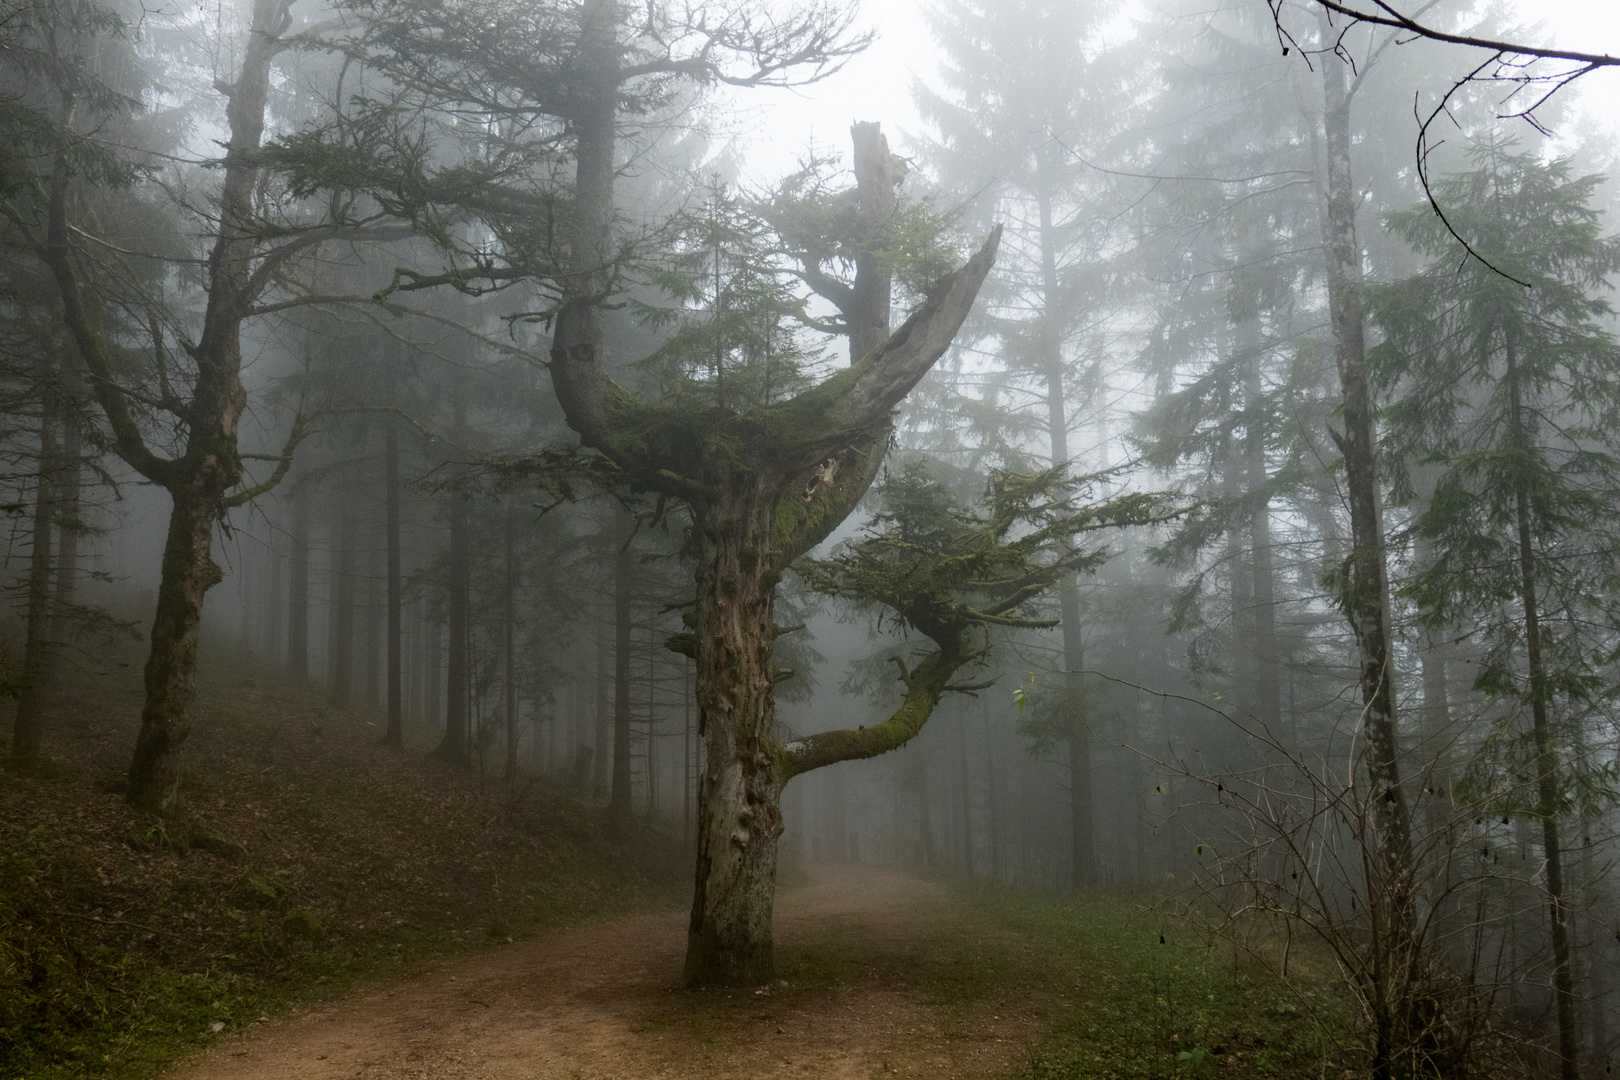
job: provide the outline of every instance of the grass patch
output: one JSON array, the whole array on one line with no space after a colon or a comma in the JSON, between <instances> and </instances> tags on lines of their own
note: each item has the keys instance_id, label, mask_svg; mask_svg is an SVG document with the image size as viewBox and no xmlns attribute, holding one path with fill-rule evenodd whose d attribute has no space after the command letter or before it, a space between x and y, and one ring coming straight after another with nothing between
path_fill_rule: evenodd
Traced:
<instances>
[{"instance_id":1,"label":"grass patch","mask_svg":"<svg viewBox=\"0 0 1620 1080\"><path fill-rule=\"evenodd\" d=\"M1349 1017L1341 1001L1325 987L1294 988L1245 970L1227 945L1196 939L1185 925L1146 914L1119 898L1092 896L1072 899L978 887L964 890L964 900L1024 937L1033 948L1024 964L1038 968L1059 988L1060 1004L1047 1037L1016 1075L1038 1080L1201 1080L1205 1077L1291 1078L1319 1075ZM969 954L962 959L959 972L943 971L933 981L939 991L968 999L989 980L1008 982L1007 959Z\"/></svg>"}]
</instances>

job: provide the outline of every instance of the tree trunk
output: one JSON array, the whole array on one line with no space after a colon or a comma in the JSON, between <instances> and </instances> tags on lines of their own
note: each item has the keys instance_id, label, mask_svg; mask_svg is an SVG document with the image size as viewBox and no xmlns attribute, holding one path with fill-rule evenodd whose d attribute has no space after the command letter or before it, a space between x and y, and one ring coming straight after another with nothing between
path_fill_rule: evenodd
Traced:
<instances>
[{"instance_id":1,"label":"tree trunk","mask_svg":"<svg viewBox=\"0 0 1620 1080\"><path fill-rule=\"evenodd\" d=\"M294 495L294 518L289 572L288 625L286 669L289 676L298 680L307 680L309 669L308 621L309 591L309 486L301 481Z\"/></svg>"},{"instance_id":2,"label":"tree trunk","mask_svg":"<svg viewBox=\"0 0 1620 1080\"><path fill-rule=\"evenodd\" d=\"M1388 945L1371 975L1378 983L1377 1001L1385 991L1404 984L1414 926L1413 861L1408 800L1400 778L1386 560L1380 516L1373 412L1365 361L1362 259L1355 226L1356 194L1352 181L1350 119L1343 66L1335 57L1322 64L1324 92L1325 181L1322 201L1329 307L1342 395L1342 432L1329 429L1342 454L1351 529L1351 552L1345 568L1340 600L1357 642L1364 750L1360 759L1370 787L1366 797L1376 839L1373 863L1379 879L1368 886L1381 889L1380 906L1388 910ZM1376 1080L1392 1075L1400 1048L1392 1044L1394 1026L1422 1023L1402 1011L1409 1006L1390 1003L1377 1019L1372 1071ZM1337 34L1323 16L1321 23L1324 41Z\"/></svg>"},{"instance_id":3,"label":"tree trunk","mask_svg":"<svg viewBox=\"0 0 1620 1080\"><path fill-rule=\"evenodd\" d=\"M402 656L403 610L399 466L400 462L397 424L390 418L385 435L387 621L387 693L386 745L397 748L403 746L403 718L404 714Z\"/></svg>"},{"instance_id":4,"label":"tree trunk","mask_svg":"<svg viewBox=\"0 0 1620 1080\"><path fill-rule=\"evenodd\" d=\"M961 818L965 875L970 879L976 876L976 863L973 836L971 779L968 761L967 740L967 721L965 710L961 717L958 731L959 739L959 755L962 807Z\"/></svg>"},{"instance_id":5,"label":"tree trunk","mask_svg":"<svg viewBox=\"0 0 1620 1080\"><path fill-rule=\"evenodd\" d=\"M85 531L82 502L84 451L84 364L76 349L68 348L62 352L60 402L62 437L59 468L55 481L57 537L55 608L51 637L58 647L72 639L77 617L73 610L78 596L80 539ZM61 665L52 664L51 681L60 682Z\"/></svg>"},{"instance_id":6,"label":"tree trunk","mask_svg":"<svg viewBox=\"0 0 1620 1080\"><path fill-rule=\"evenodd\" d=\"M1517 472L1516 517L1521 583L1520 598L1523 612L1532 722L1532 740L1536 762L1537 815L1541 825L1554 968L1553 973L1561 1080L1578 1080L1580 1073L1580 1042L1561 841L1557 824L1560 801L1560 765L1547 707L1553 691L1543 663L1537 583L1537 560L1533 540L1531 497L1523 462ZM1506 376L1509 386L1512 434L1516 451L1529 456L1529 437L1516 367L1516 343L1510 330L1506 343Z\"/></svg>"},{"instance_id":7,"label":"tree trunk","mask_svg":"<svg viewBox=\"0 0 1620 1080\"><path fill-rule=\"evenodd\" d=\"M1274 557L1272 551L1270 498L1261 493L1270 480L1266 456L1266 425L1260 362L1259 325L1253 318L1241 325L1238 337L1244 355L1246 429L1243 447L1247 473L1246 486L1255 503L1249 523L1252 566L1251 605L1256 684L1254 690L1255 714L1272 737L1292 746L1292 733L1281 730L1280 660L1276 622Z\"/></svg>"},{"instance_id":8,"label":"tree trunk","mask_svg":"<svg viewBox=\"0 0 1620 1080\"><path fill-rule=\"evenodd\" d=\"M331 526L331 545L328 563L329 607L327 652L328 702L335 707L346 708L352 703L354 646L355 585L353 544L355 531L349 498L339 485Z\"/></svg>"},{"instance_id":9,"label":"tree trunk","mask_svg":"<svg viewBox=\"0 0 1620 1080\"><path fill-rule=\"evenodd\" d=\"M51 595L52 533L56 512L56 470L59 465L57 439L57 388L53 385L55 371L47 371L42 386L37 482L32 524L32 546L29 566L22 683L14 719L12 756L21 763L34 763L40 755L44 698L50 679L53 653Z\"/></svg>"},{"instance_id":10,"label":"tree trunk","mask_svg":"<svg viewBox=\"0 0 1620 1080\"><path fill-rule=\"evenodd\" d=\"M620 506L616 516L615 536L621 539L614 560L614 657L613 680L613 747L609 815L611 827L620 835L626 834L634 822L631 796L632 766L631 729L631 605L633 581L633 563L630 548L630 514Z\"/></svg>"},{"instance_id":11,"label":"tree trunk","mask_svg":"<svg viewBox=\"0 0 1620 1080\"><path fill-rule=\"evenodd\" d=\"M445 684L445 727L442 740L434 753L439 758L455 764L470 764L469 697L470 668L469 645L470 587L470 542L468 523L468 496L453 488L449 493L449 539L447 624L448 654Z\"/></svg>"},{"instance_id":12,"label":"tree trunk","mask_svg":"<svg viewBox=\"0 0 1620 1080\"><path fill-rule=\"evenodd\" d=\"M1090 731L1084 715L1082 675L1084 664L1078 585L1071 575L1060 583L1059 591L1062 644L1065 668L1064 678L1065 708L1070 718L1066 738L1070 778L1071 888L1077 889L1096 885L1096 843L1092 800ZM1053 465L1070 463L1067 404L1058 310L1057 238L1048 184L1043 183L1037 195L1043 299L1041 338L1046 379L1049 440Z\"/></svg>"},{"instance_id":13,"label":"tree trunk","mask_svg":"<svg viewBox=\"0 0 1620 1080\"><path fill-rule=\"evenodd\" d=\"M747 470L717 478L711 497L693 508L698 553L696 638L697 698L707 766L699 802L696 882L684 975L690 984L745 986L768 983L774 974L772 916L778 839L782 828L779 800L785 775L771 735L775 718L772 659L774 590L779 573L768 568L776 499L769 479Z\"/></svg>"},{"instance_id":14,"label":"tree trunk","mask_svg":"<svg viewBox=\"0 0 1620 1080\"><path fill-rule=\"evenodd\" d=\"M515 601L518 577L515 549L515 504L509 497L505 518L504 539L505 573L503 607L504 681L504 711L506 751L504 778L508 784L516 782L518 769L517 746L517 724L518 690L516 670L516 641ZM539 704L535 701L536 720L539 716Z\"/></svg>"},{"instance_id":15,"label":"tree trunk","mask_svg":"<svg viewBox=\"0 0 1620 1080\"><path fill-rule=\"evenodd\" d=\"M205 592L223 579L223 573L211 557L212 533L219 506L219 493L214 484L198 483L201 491L181 489L171 492L173 500L144 680L146 693L140 729L128 777L126 797L135 808L170 814L178 809L182 748L190 733L191 707L195 698L195 673Z\"/></svg>"},{"instance_id":16,"label":"tree trunk","mask_svg":"<svg viewBox=\"0 0 1620 1080\"><path fill-rule=\"evenodd\" d=\"M373 570L377 535L375 529L367 529L368 544L364 559L365 597L362 608L364 616L364 659L363 674L364 702L368 709L375 710L383 706L384 656L386 629L385 597L386 575L380 576Z\"/></svg>"}]
</instances>

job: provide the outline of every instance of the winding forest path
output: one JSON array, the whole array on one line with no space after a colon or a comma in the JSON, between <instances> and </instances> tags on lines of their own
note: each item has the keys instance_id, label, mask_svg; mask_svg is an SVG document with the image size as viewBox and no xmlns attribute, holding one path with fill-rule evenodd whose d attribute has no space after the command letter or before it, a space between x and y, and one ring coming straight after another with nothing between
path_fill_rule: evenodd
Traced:
<instances>
[{"instance_id":1,"label":"winding forest path","mask_svg":"<svg viewBox=\"0 0 1620 1080\"><path fill-rule=\"evenodd\" d=\"M779 893L775 922L782 981L767 990L685 991L677 985L684 945L684 916L673 914L637 917L519 942L267 1022L222 1040L172 1073L173 1080L509 1080L644 1080L712 1080L775 1077L986 1076L1013 1071L1043 1031L1054 999L1041 980L1027 943L983 914L951 900L943 888L896 872L850 866L816 869L811 883Z\"/></svg>"}]
</instances>

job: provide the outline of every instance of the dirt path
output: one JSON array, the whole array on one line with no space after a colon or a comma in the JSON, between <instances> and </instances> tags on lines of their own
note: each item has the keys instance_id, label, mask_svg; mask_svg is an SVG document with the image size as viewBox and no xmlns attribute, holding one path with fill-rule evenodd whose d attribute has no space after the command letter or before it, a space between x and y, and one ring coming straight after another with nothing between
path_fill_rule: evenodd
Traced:
<instances>
[{"instance_id":1,"label":"dirt path","mask_svg":"<svg viewBox=\"0 0 1620 1080\"><path fill-rule=\"evenodd\" d=\"M793 1077L981 1076L1007 1071L1043 1028L1044 993L1026 981L1023 943L948 900L941 888L888 870L851 867L817 870L811 884L780 893L775 916L782 982L764 991L684 991L677 984L684 943L684 918L677 915L643 916L510 945L320 1007L259 1024L216 1045L170 1075L176 1080L463 1080L614 1080ZM1000 1002L1017 993L1011 1012Z\"/></svg>"}]
</instances>

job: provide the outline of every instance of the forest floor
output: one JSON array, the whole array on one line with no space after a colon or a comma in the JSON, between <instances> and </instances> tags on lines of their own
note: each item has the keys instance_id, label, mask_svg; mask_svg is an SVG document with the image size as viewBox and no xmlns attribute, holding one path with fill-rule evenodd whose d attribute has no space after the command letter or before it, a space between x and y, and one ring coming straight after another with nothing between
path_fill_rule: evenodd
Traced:
<instances>
[{"instance_id":1,"label":"forest floor","mask_svg":"<svg viewBox=\"0 0 1620 1080\"><path fill-rule=\"evenodd\" d=\"M44 767L5 774L0 794L0 1077L4 1080L330 1078L393 1080L813 1077L1286 1078L1322 1075L1324 1034L1342 1025L1332 993L1287 990L1130 898L1096 895L1077 900L852 865L786 869L776 917L780 981L766 988L692 992L679 987L689 863L678 842L650 831L623 843L607 835L599 807L541 784L507 785L430 759L431 732L417 732L404 753L383 749L374 715L328 707L314 691L229 663L208 664L188 759L186 818L168 822L132 813L117 794L140 700L132 673L79 680L55 700Z\"/></svg>"},{"instance_id":2,"label":"forest floor","mask_svg":"<svg viewBox=\"0 0 1620 1080\"><path fill-rule=\"evenodd\" d=\"M172 1074L172 1080L644 1080L761 1080L765 1078L1002 1077L1272 1077L1311 1075L1321 1063L1296 1008L1202 949L1168 949L1146 923L1123 928L1117 904L1085 907L993 889L966 890L874 866L808 867L809 882L779 892L776 921L780 980L766 987L735 990L686 990L679 985L685 922L679 914L644 915L516 943L254 1026L220 1042ZM1099 929L1098 914L1110 933L1100 940L1085 931ZM1087 940L1063 942L1058 926Z\"/></svg>"}]
</instances>

